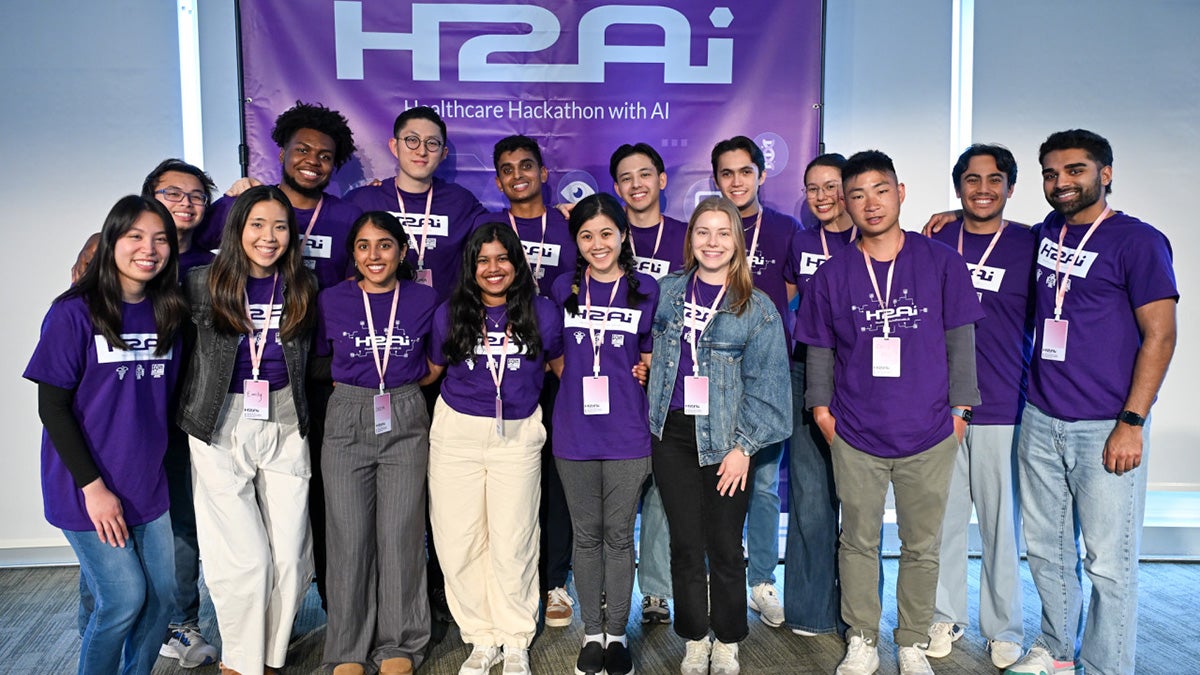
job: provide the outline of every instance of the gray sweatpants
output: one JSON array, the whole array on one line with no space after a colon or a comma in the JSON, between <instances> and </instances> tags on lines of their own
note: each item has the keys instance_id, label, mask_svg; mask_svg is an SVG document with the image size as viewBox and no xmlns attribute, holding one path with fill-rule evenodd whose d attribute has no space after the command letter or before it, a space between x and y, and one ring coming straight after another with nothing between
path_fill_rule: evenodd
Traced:
<instances>
[{"instance_id":1,"label":"gray sweatpants","mask_svg":"<svg viewBox=\"0 0 1200 675\"><path fill-rule=\"evenodd\" d=\"M624 460L568 460L556 457L556 463L565 492L574 532L573 570L585 635L607 634L617 636L624 635L629 616L634 574L634 526L641 489L651 469L650 456ZM607 602L606 615L601 609L602 592Z\"/></svg>"}]
</instances>

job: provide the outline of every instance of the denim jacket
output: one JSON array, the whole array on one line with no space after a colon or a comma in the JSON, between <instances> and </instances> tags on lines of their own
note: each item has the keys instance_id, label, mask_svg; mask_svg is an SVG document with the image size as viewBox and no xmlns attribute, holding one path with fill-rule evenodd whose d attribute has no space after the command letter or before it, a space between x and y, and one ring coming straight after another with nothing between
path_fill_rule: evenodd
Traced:
<instances>
[{"instance_id":1,"label":"denim jacket","mask_svg":"<svg viewBox=\"0 0 1200 675\"><path fill-rule=\"evenodd\" d=\"M792 430L792 416L790 370L781 318L773 304L765 294L756 289L740 317L729 311L727 296L697 341L699 373L709 378L709 415L695 417L697 448L701 467L719 463L737 445L752 454L765 446L789 437ZM648 382L650 427L653 434L661 439L678 372L684 327L684 295L693 275L678 273L660 280L660 298L653 322L653 356Z\"/></svg>"},{"instance_id":2,"label":"denim jacket","mask_svg":"<svg viewBox=\"0 0 1200 675\"><path fill-rule=\"evenodd\" d=\"M195 332L195 340L181 390L177 422L179 427L191 436L210 444L233 376L240 336L218 332L214 324L211 297L208 290L209 266L201 266L190 271L185 280L184 291L191 305L191 318ZM309 418L304 383L311 336L306 334L284 342L282 346L294 403L302 437L308 434Z\"/></svg>"}]
</instances>

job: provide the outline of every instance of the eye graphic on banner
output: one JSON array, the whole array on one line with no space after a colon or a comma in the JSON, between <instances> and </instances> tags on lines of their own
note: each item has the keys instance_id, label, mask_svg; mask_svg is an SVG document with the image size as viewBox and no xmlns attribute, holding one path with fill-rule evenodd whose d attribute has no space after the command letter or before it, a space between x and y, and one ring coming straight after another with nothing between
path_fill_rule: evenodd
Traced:
<instances>
[{"instance_id":1,"label":"eye graphic on banner","mask_svg":"<svg viewBox=\"0 0 1200 675\"><path fill-rule=\"evenodd\" d=\"M763 187L762 201L789 214L804 206L802 167L817 153L820 120L822 0L713 0L659 0L636 4L614 0L526 0L515 3L372 0L240 0L241 57L248 174L269 183L280 180L279 149L270 137L276 116L299 101L323 104L344 114L351 123L357 150L354 158L335 174L330 191L338 194L357 183L394 176L398 165L386 146L396 116L410 106L431 105L446 122L448 155L436 175L463 186L496 211L506 205L494 185L493 146L502 137L522 133L538 141L549 176L547 202L575 202L598 191L610 191L609 158L618 145L646 142L662 155L671 182L663 198L670 216L687 221L701 191L712 192L710 151L717 142L742 134L757 140L773 180ZM271 39L248 39L269 26ZM704 181L702 190L684 189Z\"/></svg>"}]
</instances>

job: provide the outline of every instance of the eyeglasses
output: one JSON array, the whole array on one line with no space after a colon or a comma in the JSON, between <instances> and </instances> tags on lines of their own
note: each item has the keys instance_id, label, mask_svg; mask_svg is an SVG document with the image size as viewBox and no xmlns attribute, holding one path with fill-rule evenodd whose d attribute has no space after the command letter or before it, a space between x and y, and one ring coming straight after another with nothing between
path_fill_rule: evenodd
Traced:
<instances>
[{"instance_id":1,"label":"eyeglasses","mask_svg":"<svg viewBox=\"0 0 1200 675\"><path fill-rule=\"evenodd\" d=\"M165 200L174 203L178 203L183 201L185 197L191 205L198 206L207 205L210 198L208 194L201 192L186 192L178 188L171 187L155 191L154 194L158 195L162 195Z\"/></svg>"},{"instance_id":2,"label":"eyeglasses","mask_svg":"<svg viewBox=\"0 0 1200 675\"><path fill-rule=\"evenodd\" d=\"M422 141L417 135L410 135L401 139L405 146L411 150L417 150L423 142L426 149L429 153L437 153L443 148L444 144L442 140L434 137L427 138Z\"/></svg>"}]
</instances>

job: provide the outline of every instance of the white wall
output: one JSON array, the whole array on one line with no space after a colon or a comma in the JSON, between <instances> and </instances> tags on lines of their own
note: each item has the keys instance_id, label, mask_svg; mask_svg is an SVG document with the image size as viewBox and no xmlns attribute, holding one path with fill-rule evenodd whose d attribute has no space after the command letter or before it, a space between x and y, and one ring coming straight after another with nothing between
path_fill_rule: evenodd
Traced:
<instances>
[{"instance_id":1,"label":"white wall","mask_svg":"<svg viewBox=\"0 0 1200 675\"><path fill-rule=\"evenodd\" d=\"M8 6L0 30L0 90L6 92L0 146L10 153L0 175L5 208L0 220L8 245L0 254L0 283L9 290L0 299L0 311L11 331L0 364L9 386L0 391L0 426L7 440L0 476L0 563L61 558L61 536L42 519L35 386L19 378L37 338L40 321L52 298L66 287L68 269L84 237L97 228L116 197L139 189L142 178L160 159L182 153L175 6L171 3L131 0L91 3L63 1ZM1120 0L1072 3L1017 0L976 4L975 140L1004 142L1016 152L1022 171L1009 216L1034 223L1047 211L1037 180L1036 146L1052 130L1085 125L1111 138L1116 152L1114 204L1160 227L1172 239L1185 309L1198 272L1186 263L1200 251L1200 228L1184 228L1181 216L1189 196L1187 163L1200 154L1194 110L1200 109L1200 56L1186 31L1200 23L1200 2L1125 3ZM928 213L948 208L950 91L950 2L945 0L829 2L826 79L826 143L830 150L849 152L874 146L891 154L908 189L903 223L918 228ZM238 122L232 3L202 3L199 10L206 168L223 187L237 177ZM1200 489L1200 466L1188 453L1200 444L1200 426L1189 416L1187 386L1200 377L1200 358L1183 346L1200 333L1199 316L1180 314L1180 347L1155 415L1151 480L1156 486Z\"/></svg>"}]
</instances>

